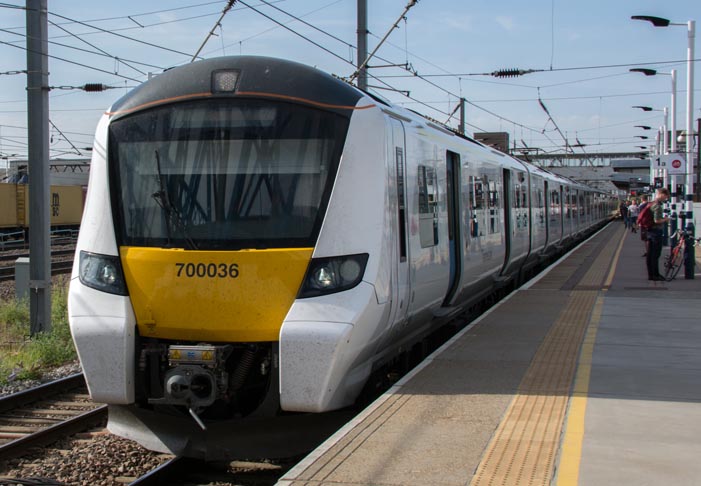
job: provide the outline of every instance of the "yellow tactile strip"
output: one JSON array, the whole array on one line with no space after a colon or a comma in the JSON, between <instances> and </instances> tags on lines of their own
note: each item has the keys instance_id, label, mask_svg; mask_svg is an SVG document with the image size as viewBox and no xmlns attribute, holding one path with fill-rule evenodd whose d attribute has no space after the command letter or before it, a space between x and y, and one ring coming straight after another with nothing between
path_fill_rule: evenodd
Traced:
<instances>
[{"instance_id":1,"label":"yellow tactile strip","mask_svg":"<svg viewBox=\"0 0 701 486\"><path fill-rule=\"evenodd\" d=\"M573 378L576 370L580 347L599 293L599 289L603 289L617 245L607 245L602 248L592 264L570 294L566 305L541 344L519 387L518 391L490 442L471 482L471 486L522 485L550 485L553 479L555 462L561 436Z\"/></svg>"},{"instance_id":2,"label":"yellow tactile strip","mask_svg":"<svg viewBox=\"0 0 701 486\"><path fill-rule=\"evenodd\" d=\"M598 292L594 291L573 291L565 308L539 348L519 387L519 391L512 402L489 445L472 481L472 486L501 485L549 485L552 478L553 467L569 396L569 392L576 365L578 350Z\"/></svg>"}]
</instances>

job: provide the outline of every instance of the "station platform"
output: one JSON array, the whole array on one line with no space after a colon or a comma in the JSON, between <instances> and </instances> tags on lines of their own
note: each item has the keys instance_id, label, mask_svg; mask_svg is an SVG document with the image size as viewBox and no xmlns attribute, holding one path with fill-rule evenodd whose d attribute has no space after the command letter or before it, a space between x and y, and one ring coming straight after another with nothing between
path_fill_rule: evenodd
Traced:
<instances>
[{"instance_id":1,"label":"station platform","mask_svg":"<svg viewBox=\"0 0 701 486\"><path fill-rule=\"evenodd\" d=\"M467 327L282 477L278 486L362 485L385 486L424 485L440 486L475 485L701 485L701 262L697 262L696 279L685 279L683 269L673 282L648 282L640 236L625 230L621 221L614 221Z\"/></svg>"}]
</instances>

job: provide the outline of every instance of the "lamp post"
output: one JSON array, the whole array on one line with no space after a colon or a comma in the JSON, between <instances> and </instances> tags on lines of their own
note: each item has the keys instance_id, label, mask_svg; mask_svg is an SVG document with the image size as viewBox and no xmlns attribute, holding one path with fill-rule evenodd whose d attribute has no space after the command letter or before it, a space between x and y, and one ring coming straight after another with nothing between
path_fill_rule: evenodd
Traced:
<instances>
[{"instance_id":1,"label":"lamp post","mask_svg":"<svg viewBox=\"0 0 701 486\"><path fill-rule=\"evenodd\" d=\"M647 106L636 105L632 108L637 108L646 112L659 111L663 112L664 120L664 124L661 128L662 133L659 140L662 144L660 148L658 142L658 147L657 156L667 153L668 142L667 125L668 112L666 107L662 110ZM653 182L655 176L663 178L663 186L667 186L667 172L665 168L661 167L657 169L653 167L651 161L651 182ZM642 139L646 139L648 137L642 136L635 136Z\"/></svg>"},{"instance_id":2,"label":"lamp post","mask_svg":"<svg viewBox=\"0 0 701 486\"><path fill-rule=\"evenodd\" d=\"M687 102L686 125L688 135L693 133L693 99L694 85L693 80L695 32L695 20L690 20L686 23L674 23L667 19L653 16L632 16L631 19L651 22L655 27L680 26L687 26ZM691 238L694 234L693 211L693 196L694 192L693 183L694 174L693 153L691 146L690 139L687 138L686 150L685 210L682 214L682 221L686 220L686 229L689 235L686 247L685 270L685 279L694 279L694 249Z\"/></svg>"},{"instance_id":3,"label":"lamp post","mask_svg":"<svg viewBox=\"0 0 701 486\"><path fill-rule=\"evenodd\" d=\"M668 151L667 138L665 138L663 153L677 153L676 128L676 79L677 71L674 69L668 73L658 72L657 70L645 68L631 68L630 72L642 73L646 76L667 75L671 76L671 113L670 130L671 138L669 152ZM675 236L678 226L678 221L677 206L679 202L678 179L678 175L670 175L671 183L671 202L670 225L671 234ZM676 237L673 236L671 242L672 246L676 245ZM665 187L667 181L665 176ZM665 167L664 172L668 172ZM667 137L666 130L665 137Z\"/></svg>"},{"instance_id":4,"label":"lamp post","mask_svg":"<svg viewBox=\"0 0 701 486\"><path fill-rule=\"evenodd\" d=\"M694 131L693 123L694 103L694 40L696 36L696 20L690 20L686 23L676 23L664 18L645 15L635 15L630 18L636 20L642 20L652 23L655 27L686 26L687 30L686 71L686 133L691 135ZM687 240L684 273L684 278L694 279L694 266L695 262L693 241L694 229L694 168L693 151L691 147L693 138L688 137L686 142L686 179L684 199L684 210L682 214L682 225L686 219L686 230L689 235Z\"/></svg>"}]
</instances>

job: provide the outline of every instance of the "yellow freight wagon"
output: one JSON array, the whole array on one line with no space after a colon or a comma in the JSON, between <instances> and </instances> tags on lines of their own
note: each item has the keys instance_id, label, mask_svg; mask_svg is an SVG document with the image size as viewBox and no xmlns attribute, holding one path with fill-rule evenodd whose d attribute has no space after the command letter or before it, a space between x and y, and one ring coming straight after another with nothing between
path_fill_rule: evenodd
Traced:
<instances>
[{"instance_id":1,"label":"yellow freight wagon","mask_svg":"<svg viewBox=\"0 0 701 486\"><path fill-rule=\"evenodd\" d=\"M17 220L17 186L13 184L0 183L0 228L14 228L18 227Z\"/></svg>"},{"instance_id":2,"label":"yellow freight wagon","mask_svg":"<svg viewBox=\"0 0 701 486\"><path fill-rule=\"evenodd\" d=\"M49 213L51 217L51 226L78 226L81 220L84 202L84 190L82 186L50 186L49 205ZM29 225L29 186L22 184L0 184L0 228L23 228Z\"/></svg>"}]
</instances>

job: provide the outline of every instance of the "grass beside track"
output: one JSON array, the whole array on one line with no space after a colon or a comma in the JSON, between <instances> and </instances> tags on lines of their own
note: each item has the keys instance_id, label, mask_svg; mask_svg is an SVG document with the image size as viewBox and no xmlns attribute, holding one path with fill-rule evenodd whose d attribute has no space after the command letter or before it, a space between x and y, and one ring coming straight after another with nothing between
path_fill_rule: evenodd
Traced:
<instances>
[{"instance_id":1,"label":"grass beside track","mask_svg":"<svg viewBox=\"0 0 701 486\"><path fill-rule=\"evenodd\" d=\"M0 385L16 380L39 378L43 372L76 359L76 354L69 330L67 310L67 287L52 287L52 312L50 332L30 336L30 320L29 303L26 299L21 301L14 300L0 301Z\"/></svg>"}]
</instances>

